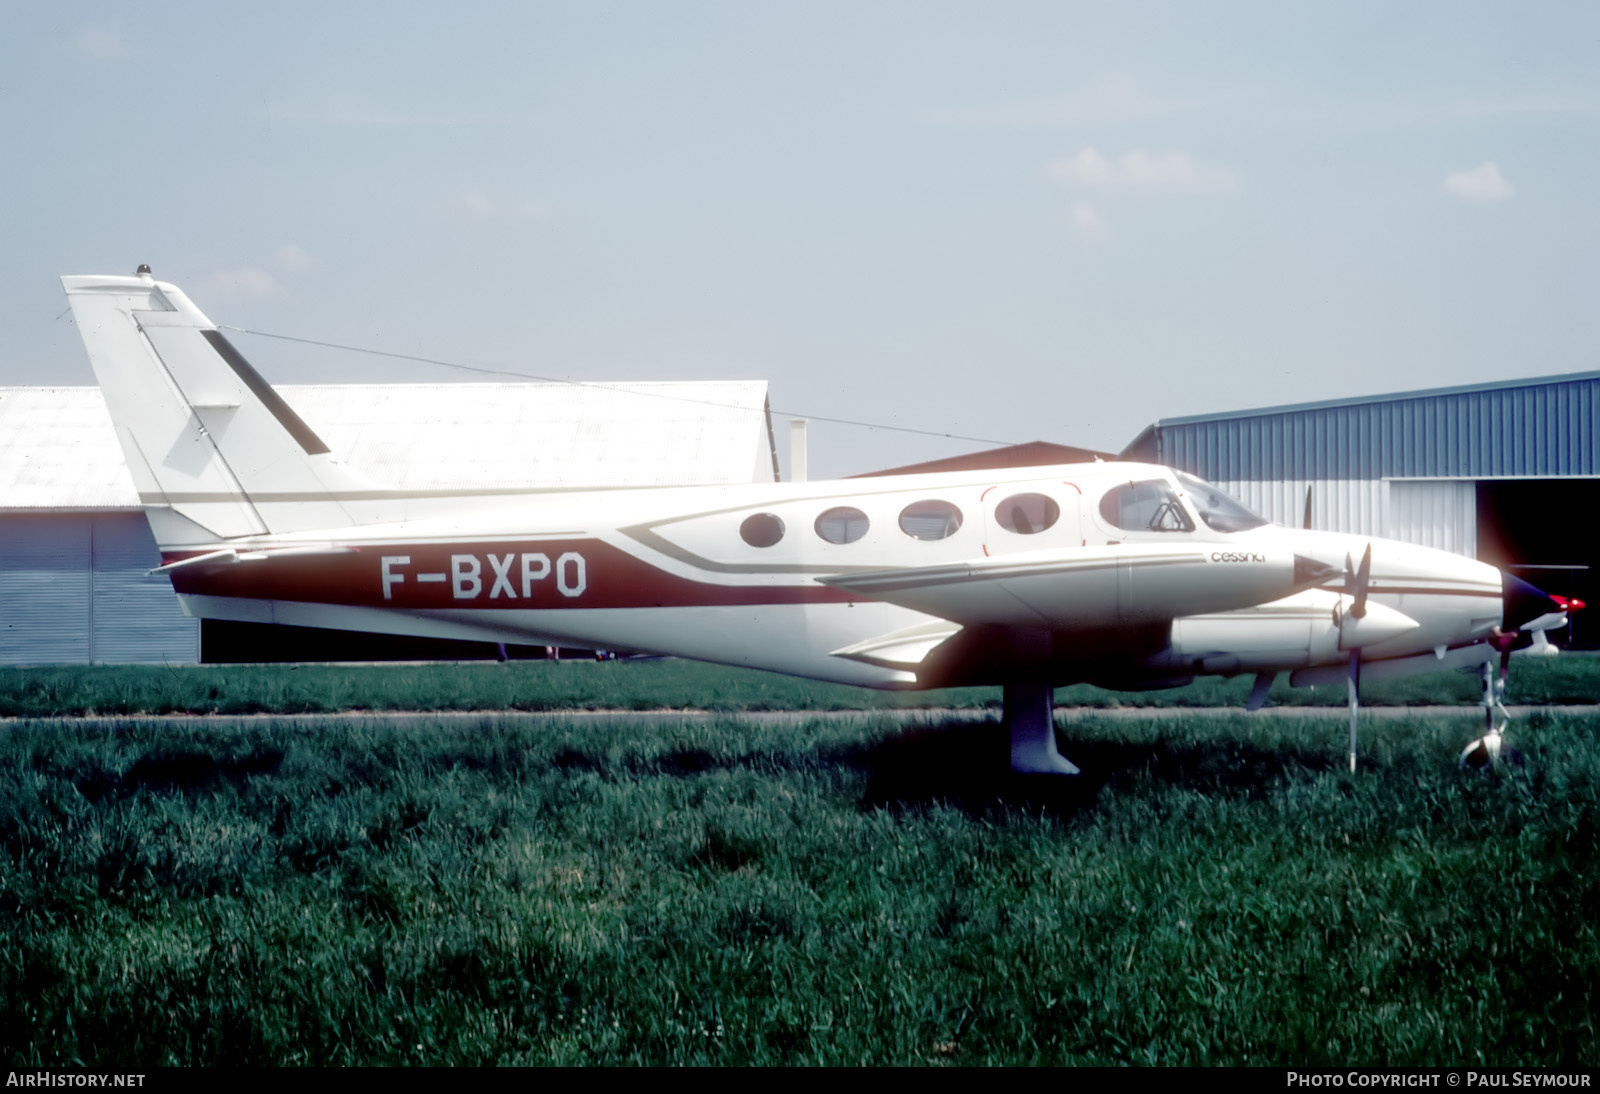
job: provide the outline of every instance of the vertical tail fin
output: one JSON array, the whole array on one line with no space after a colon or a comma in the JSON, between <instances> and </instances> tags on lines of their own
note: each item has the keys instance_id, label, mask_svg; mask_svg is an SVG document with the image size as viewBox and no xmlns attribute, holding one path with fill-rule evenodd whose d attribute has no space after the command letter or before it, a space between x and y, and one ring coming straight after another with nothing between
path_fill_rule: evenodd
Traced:
<instances>
[{"instance_id":1,"label":"vertical tail fin","mask_svg":"<svg viewBox=\"0 0 1600 1094\"><path fill-rule=\"evenodd\" d=\"M355 522L336 494L371 489L371 485L341 466L318 437L181 291L142 272L135 276L68 276L61 279L138 491L160 547L185 547L243 536L349 526Z\"/></svg>"}]
</instances>

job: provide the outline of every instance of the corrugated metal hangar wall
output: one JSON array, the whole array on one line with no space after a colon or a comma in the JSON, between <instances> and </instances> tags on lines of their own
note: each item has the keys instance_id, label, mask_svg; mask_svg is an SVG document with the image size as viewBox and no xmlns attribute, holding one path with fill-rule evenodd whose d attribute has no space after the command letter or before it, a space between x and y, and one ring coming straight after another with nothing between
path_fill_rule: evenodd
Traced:
<instances>
[{"instance_id":1,"label":"corrugated metal hangar wall","mask_svg":"<svg viewBox=\"0 0 1600 1094\"><path fill-rule=\"evenodd\" d=\"M142 512L86 512L44 514L8 514L0 524L0 664L91 663L193 663L200 657L197 621L184 616L167 577L147 573L160 557Z\"/></svg>"},{"instance_id":2,"label":"corrugated metal hangar wall","mask_svg":"<svg viewBox=\"0 0 1600 1094\"><path fill-rule=\"evenodd\" d=\"M1548 590L1593 601L1600 554L1588 529L1588 515L1600 500L1599 371L1514 382L1467 386L1164 420L1151 424L1121 456L1168 465L1204 477L1276 523L1299 526L1310 488L1313 527L1403 540L1453 551L1509 568ZM1592 646L1600 637L1600 625L1580 614L1573 643Z\"/></svg>"},{"instance_id":3,"label":"corrugated metal hangar wall","mask_svg":"<svg viewBox=\"0 0 1600 1094\"><path fill-rule=\"evenodd\" d=\"M484 657L497 654L494 645L360 635L185 617L168 578L147 573L161 562L98 388L0 388L0 665L112 663L192 663L199 660L303 660ZM778 472L764 380L695 383L286 385L278 390L362 474L399 490L466 486L543 487L772 481Z\"/></svg>"}]
</instances>

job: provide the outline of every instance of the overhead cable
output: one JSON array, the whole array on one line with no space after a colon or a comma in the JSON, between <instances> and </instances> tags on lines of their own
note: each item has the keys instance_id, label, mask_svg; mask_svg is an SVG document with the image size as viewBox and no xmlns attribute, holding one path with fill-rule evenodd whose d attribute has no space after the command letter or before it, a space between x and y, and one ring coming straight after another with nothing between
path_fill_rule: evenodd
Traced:
<instances>
[{"instance_id":1,"label":"overhead cable","mask_svg":"<svg viewBox=\"0 0 1600 1094\"><path fill-rule=\"evenodd\" d=\"M480 374L511 377L542 382L615 390L616 385L537 375L515 370L476 366L448 360L382 350L219 324L221 329L242 334L461 370ZM1017 442L901 426L773 409L769 412L783 417L798 418L856 427L891 431L999 446L1008 446ZM633 390L633 394L731 409L746 409L724 403L664 392Z\"/></svg>"}]
</instances>

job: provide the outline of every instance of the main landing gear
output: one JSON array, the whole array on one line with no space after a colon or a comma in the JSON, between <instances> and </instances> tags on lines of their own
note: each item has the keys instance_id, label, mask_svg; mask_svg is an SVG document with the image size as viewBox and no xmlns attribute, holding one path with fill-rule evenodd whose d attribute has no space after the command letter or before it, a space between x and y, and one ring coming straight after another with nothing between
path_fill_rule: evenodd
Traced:
<instances>
[{"instance_id":1,"label":"main landing gear","mask_svg":"<svg viewBox=\"0 0 1600 1094\"><path fill-rule=\"evenodd\" d=\"M1053 686L1044 683L1006 683L1003 688L1004 722L1009 728L1011 744L1011 765L1014 772L1028 774L1057 774L1076 775L1081 773L1078 767L1059 754L1055 738L1053 708Z\"/></svg>"}]
</instances>

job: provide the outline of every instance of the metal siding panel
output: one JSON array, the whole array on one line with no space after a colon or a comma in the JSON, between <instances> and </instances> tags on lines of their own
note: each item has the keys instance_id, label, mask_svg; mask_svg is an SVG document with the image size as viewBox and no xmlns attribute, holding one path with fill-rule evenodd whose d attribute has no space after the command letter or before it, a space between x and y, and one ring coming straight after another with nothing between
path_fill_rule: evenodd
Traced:
<instances>
[{"instance_id":1,"label":"metal siding panel","mask_svg":"<svg viewBox=\"0 0 1600 1094\"><path fill-rule=\"evenodd\" d=\"M84 664L90 658L90 525L88 516L51 514L47 516L19 515L0 517L0 664Z\"/></svg>"},{"instance_id":2,"label":"metal siding panel","mask_svg":"<svg viewBox=\"0 0 1600 1094\"><path fill-rule=\"evenodd\" d=\"M1436 448L1436 436L1434 410L1435 403L1425 400L1416 400L1415 404L1417 413L1418 423L1414 474L1427 474L1432 465Z\"/></svg>"},{"instance_id":3,"label":"metal siding panel","mask_svg":"<svg viewBox=\"0 0 1600 1094\"><path fill-rule=\"evenodd\" d=\"M1217 485L1264 518L1287 527L1301 527L1306 488L1311 487L1313 503L1312 523L1315 529L1373 536L1383 536L1386 518L1383 497L1384 483L1375 480L1286 478L1279 480L1245 480L1215 481Z\"/></svg>"},{"instance_id":4,"label":"metal siding panel","mask_svg":"<svg viewBox=\"0 0 1600 1094\"><path fill-rule=\"evenodd\" d=\"M1577 447L1572 473L1589 475L1595 473L1596 462L1594 458L1596 432L1594 428L1593 406L1596 388L1592 383L1581 384L1572 403L1572 431Z\"/></svg>"},{"instance_id":5,"label":"metal siding panel","mask_svg":"<svg viewBox=\"0 0 1600 1094\"><path fill-rule=\"evenodd\" d=\"M1494 422L1494 426L1506 441L1506 453L1509 458L1506 462L1506 475L1526 476L1526 467L1520 444L1524 430L1511 431L1506 429L1508 422L1524 422L1529 421L1523 413L1522 400L1518 400L1516 392L1510 392L1498 421Z\"/></svg>"},{"instance_id":6,"label":"metal siding panel","mask_svg":"<svg viewBox=\"0 0 1600 1094\"><path fill-rule=\"evenodd\" d=\"M1471 401L1463 398L1455 400L1452 407L1451 426L1452 431L1451 444L1447 457L1451 474L1470 473L1469 465L1472 453L1470 444L1471 430Z\"/></svg>"},{"instance_id":7,"label":"metal siding panel","mask_svg":"<svg viewBox=\"0 0 1600 1094\"><path fill-rule=\"evenodd\" d=\"M1338 412L1334 410L1318 416L1323 427L1320 448L1321 455L1317 472L1318 478L1333 478L1340 477L1339 459L1340 455L1340 424Z\"/></svg>"},{"instance_id":8,"label":"metal siding panel","mask_svg":"<svg viewBox=\"0 0 1600 1094\"><path fill-rule=\"evenodd\" d=\"M1600 464L1596 459L1597 432L1595 426L1595 403L1598 387L1592 383L1584 383L1582 387L1582 396L1574 402L1578 418L1573 431L1582 436L1581 469L1578 473L1589 475L1596 474Z\"/></svg>"},{"instance_id":9,"label":"metal siding panel","mask_svg":"<svg viewBox=\"0 0 1600 1094\"><path fill-rule=\"evenodd\" d=\"M185 616L166 575L149 576L148 571L160 563L159 552L142 513L97 515L93 523L93 628L91 654L94 663L196 663L199 659L199 621Z\"/></svg>"},{"instance_id":10,"label":"metal siding panel","mask_svg":"<svg viewBox=\"0 0 1600 1094\"><path fill-rule=\"evenodd\" d=\"M1427 407L1417 400L1411 400L1411 474L1418 475L1426 474L1427 460Z\"/></svg>"},{"instance_id":11,"label":"metal siding panel","mask_svg":"<svg viewBox=\"0 0 1600 1094\"><path fill-rule=\"evenodd\" d=\"M1365 406L1360 409L1360 446L1358 451L1359 459L1359 477L1368 478L1376 477L1374 470L1374 458L1376 454L1376 431L1374 427L1374 407Z\"/></svg>"},{"instance_id":12,"label":"metal siding panel","mask_svg":"<svg viewBox=\"0 0 1600 1094\"><path fill-rule=\"evenodd\" d=\"M1590 384L1573 384L1566 401L1569 445L1567 473L1580 474L1591 474L1590 469L1593 465L1590 456L1592 445L1592 430L1583 409L1593 389Z\"/></svg>"},{"instance_id":13,"label":"metal siding panel","mask_svg":"<svg viewBox=\"0 0 1600 1094\"><path fill-rule=\"evenodd\" d=\"M1516 456L1515 473L1520 476L1532 474L1533 462L1530 440L1532 431L1529 427L1532 423L1530 400L1526 391L1515 392L1513 403L1515 416L1502 423L1502 427L1513 426L1517 427L1512 434Z\"/></svg>"},{"instance_id":14,"label":"metal siding panel","mask_svg":"<svg viewBox=\"0 0 1600 1094\"><path fill-rule=\"evenodd\" d=\"M1370 406L1354 406L1350 411L1350 478L1368 478L1366 463L1371 452L1371 432L1365 427L1372 412Z\"/></svg>"},{"instance_id":15,"label":"metal siding panel","mask_svg":"<svg viewBox=\"0 0 1600 1094\"><path fill-rule=\"evenodd\" d=\"M1467 464L1463 469L1464 473L1475 475L1488 475L1493 465L1494 455L1493 432L1491 425L1493 416L1486 400L1481 398L1469 399L1471 410L1471 450Z\"/></svg>"},{"instance_id":16,"label":"metal siding panel","mask_svg":"<svg viewBox=\"0 0 1600 1094\"><path fill-rule=\"evenodd\" d=\"M1497 415L1492 400L1485 398L1473 398L1472 403L1475 411L1474 432L1475 440L1474 451L1468 473L1478 475L1493 475L1499 460L1499 442L1494 424Z\"/></svg>"},{"instance_id":17,"label":"metal siding panel","mask_svg":"<svg viewBox=\"0 0 1600 1094\"><path fill-rule=\"evenodd\" d=\"M1580 395L1581 385L1563 385L1563 390L1560 411L1560 425L1561 465L1565 474L1581 463L1581 440L1578 434L1578 419L1576 413L1577 402Z\"/></svg>"},{"instance_id":18,"label":"metal siding panel","mask_svg":"<svg viewBox=\"0 0 1600 1094\"><path fill-rule=\"evenodd\" d=\"M1396 405L1400 444L1397 456L1395 473L1403 475L1411 475L1414 464L1414 408L1409 402Z\"/></svg>"},{"instance_id":19,"label":"metal siding panel","mask_svg":"<svg viewBox=\"0 0 1600 1094\"><path fill-rule=\"evenodd\" d=\"M1347 421L1345 440L1346 449L1344 478L1362 477L1361 458L1363 454L1363 436L1364 408L1352 407L1346 415Z\"/></svg>"},{"instance_id":20,"label":"metal siding panel","mask_svg":"<svg viewBox=\"0 0 1600 1094\"><path fill-rule=\"evenodd\" d=\"M1523 475L1538 475L1542 464L1539 455L1537 421L1538 423L1539 394L1535 389L1522 392L1520 422L1523 426L1519 431L1522 440L1523 458Z\"/></svg>"},{"instance_id":21,"label":"metal siding panel","mask_svg":"<svg viewBox=\"0 0 1600 1094\"><path fill-rule=\"evenodd\" d=\"M1537 409L1536 414L1536 434L1533 439L1537 452L1537 459L1541 474L1549 474L1558 462L1554 455L1553 444L1556 439L1550 425L1552 419L1551 408L1556 392L1553 388L1540 389L1536 394Z\"/></svg>"},{"instance_id":22,"label":"metal siding panel","mask_svg":"<svg viewBox=\"0 0 1600 1094\"><path fill-rule=\"evenodd\" d=\"M1338 477L1347 480L1355 475L1353 462L1357 447L1358 414L1354 408L1341 408L1339 419L1339 454Z\"/></svg>"},{"instance_id":23,"label":"metal siding panel","mask_svg":"<svg viewBox=\"0 0 1600 1094\"><path fill-rule=\"evenodd\" d=\"M1600 396L1600 377L1582 380L1284 411L1279 413L1185 423L1167 434L1185 437L1184 460L1168 460L1215 482L1422 478L1465 478L1600 474L1600 432L1594 423Z\"/></svg>"}]
</instances>

